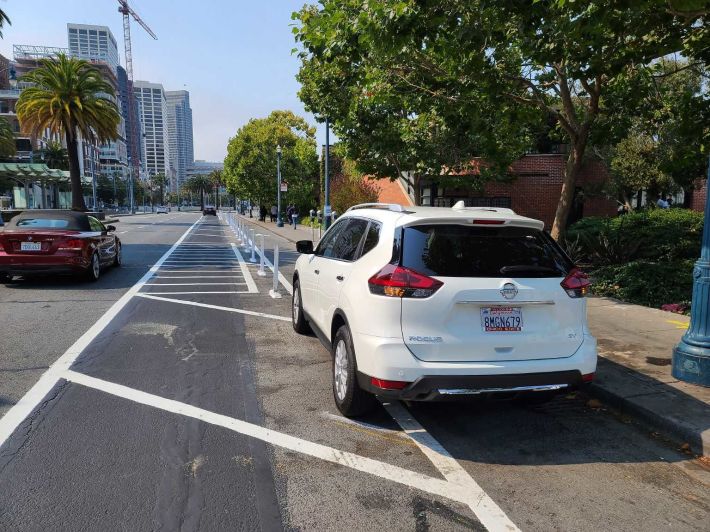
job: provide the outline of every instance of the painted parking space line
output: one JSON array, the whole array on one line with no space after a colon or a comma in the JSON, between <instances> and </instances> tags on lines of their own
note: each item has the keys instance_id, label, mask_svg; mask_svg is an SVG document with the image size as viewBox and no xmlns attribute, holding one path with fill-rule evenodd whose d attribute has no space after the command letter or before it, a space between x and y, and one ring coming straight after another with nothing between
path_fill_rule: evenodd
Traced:
<instances>
[{"instance_id":1,"label":"painted parking space line","mask_svg":"<svg viewBox=\"0 0 710 532\"><path fill-rule=\"evenodd\" d=\"M230 417L187 404L68 370L60 374L65 380L140 404L168 412L193 418L300 454L326 461L381 478L434 495L440 496L464 504L469 504L469 497L464 486L445 480L429 476L394 465L299 438L238 419ZM500 523L490 521L484 524L492 531L503 530L517 530L516 525L503 529Z\"/></svg>"},{"instance_id":2,"label":"painted parking space line","mask_svg":"<svg viewBox=\"0 0 710 532\"><path fill-rule=\"evenodd\" d=\"M200 286L223 285L247 285L247 282L215 282L185 283L160 283L152 282L145 285L151 287L154 286Z\"/></svg>"},{"instance_id":3,"label":"painted parking space line","mask_svg":"<svg viewBox=\"0 0 710 532\"><path fill-rule=\"evenodd\" d=\"M201 295L224 294L250 294L251 292L247 290L242 291L182 291L160 292L142 292L137 295L143 296L144 294L155 295Z\"/></svg>"},{"instance_id":4,"label":"painted parking space line","mask_svg":"<svg viewBox=\"0 0 710 532\"><path fill-rule=\"evenodd\" d=\"M383 406L391 416L444 477L449 482L463 487L463 501L473 512L489 531L499 530L512 531L519 531L517 527L458 462L412 415L400 402L383 402Z\"/></svg>"},{"instance_id":5,"label":"painted parking space line","mask_svg":"<svg viewBox=\"0 0 710 532\"><path fill-rule=\"evenodd\" d=\"M258 288L251 274L247 265L236 244L231 243L231 247L236 257L239 262L239 266L246 281L248 285L250 291L254 293L259 293Z\"/></svg>"},{"instance_id":6,"label":"painted parking space line","mask_svg":"<svg viewBox=\"0 0 710 532\"><path fill-rule=\"evenodd\" d=\"M201 279L224 278L243 278L242 274L236 274L234 275L194 275L178 276L174 276L158 275L153 278L158 279L191 279L189 278L196 279L201 278Z\"/></svg>"},{"instance_id":7,"label":"painted parking space line","mask_svg":"<svg viewBox=\"0 0 710 532\"><path fill-rule=\"evenodd\" d=\"M135 295L138 297L160 301L205 308L230 312L252 316L272 319L278 321L291 322L291 317L281 316L260 312L234 308L191 301L178 299L173 299L165 297L159 297L155 294L166 295L180 294L180 292L157 293L153 292L148 293L143 292ZM224 293L238 293L236 292L221 292ZM240 292L243 293L250 293L248 292Z\"/></svg>"},{"instance_id":8,"label":"painted parking space line","mask_svg":"<svg viewBox=\"0 0 710 532\"><path fill-rule=\"evenodd\" d=\"M98 336L161 267L163 263L170 255L187 237L201 219L197 219L183 234L124 295L120 298L78 339L46 370L38 380L0 420L0 445L1 447L23 421L35 411L59 380L59 374L70 367L87 346Z\"/></svg>"}]
</instances>

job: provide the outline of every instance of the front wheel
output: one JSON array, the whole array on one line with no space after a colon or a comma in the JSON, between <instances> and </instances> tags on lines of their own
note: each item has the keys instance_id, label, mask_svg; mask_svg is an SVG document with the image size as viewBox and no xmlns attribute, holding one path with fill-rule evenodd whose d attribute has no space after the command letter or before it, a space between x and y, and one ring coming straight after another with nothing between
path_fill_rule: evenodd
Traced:
<instances>
[{"instance_id":1,"label":"front wheel","mask_svg":"<svg viewBox=\"0 0 710 532\"><path fill-rule=\"evenodd\" d=\"M299 281L296 280L293 285L292 308L292 324L295 331L300 334L307 334L311 331L303 312L302 300Z\"/></svg>"},{"instance_id":2,"label":"front wheel","mask_svg":"<svg viewBox=\"0 0 710 532\"><path fill-rule=\"evenodd\" d=\"M100 276L100 262L98 253L94 252L92 256L91 261L86 273L88 280L94 282L98 280Z\"/></svg>"},{"instance_id":3,"label":"front wheel","mask_svg":"<svg viewBox=\"0 0 710 532\"><path fill-rule=\"evenodd\" d=\"M346 417L355 417L364 415L374 409L376 402L375 396L362 389L357 380L357 365L350 331L347 326L342 326L337 332L333 343L334 347L333 366L333 392L336 405L339 411Z\"/></svg>"}]
</instances>

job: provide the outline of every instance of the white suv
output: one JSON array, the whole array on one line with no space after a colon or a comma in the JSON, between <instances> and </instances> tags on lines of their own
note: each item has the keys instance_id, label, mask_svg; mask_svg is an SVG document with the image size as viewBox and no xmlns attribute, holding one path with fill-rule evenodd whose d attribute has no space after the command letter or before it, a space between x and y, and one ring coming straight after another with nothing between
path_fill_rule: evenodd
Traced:
<instances>
[{"instance_id":1,"label":"white suv","mask_svg":"<svg viewBox=\"0 0 710 532\"><path fill-rule=\"evenodd\" d=\"M310 240L296 243L301 255L294 266L292 315L294 329L301 334L313 330L333 354L333 389L336 406L346 416L362 415L374 404L374 395L406 400L429 400L461 395L534 392L541 397L591 381L596 368L597 345L587 326L585 298L590 283L544 230L542 222L516 215L512 210L497 208L466 208L461 201L453 208L415 207L369 203L351 208L327 231L315 250Z\"/></svg>"}]
</instances>

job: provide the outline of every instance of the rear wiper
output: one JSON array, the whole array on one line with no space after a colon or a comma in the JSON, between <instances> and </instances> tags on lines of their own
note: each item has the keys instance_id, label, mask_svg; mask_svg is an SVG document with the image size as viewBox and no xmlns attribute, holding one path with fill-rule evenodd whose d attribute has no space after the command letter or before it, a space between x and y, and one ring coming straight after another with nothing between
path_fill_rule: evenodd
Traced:
<instances>
[{"instance_id":1,"label":"rear wiper","mask_svg":"<svg viewBox=\"0 0 710 532\"><path fill-rule=\"evenodd\" d=\"M553 273L560 276L564 275L558 270L554 268L544 266L534 265L511 265L502 267L499 271L501 274L530 272L531 273Z\"/></svg>"}]
</instances>

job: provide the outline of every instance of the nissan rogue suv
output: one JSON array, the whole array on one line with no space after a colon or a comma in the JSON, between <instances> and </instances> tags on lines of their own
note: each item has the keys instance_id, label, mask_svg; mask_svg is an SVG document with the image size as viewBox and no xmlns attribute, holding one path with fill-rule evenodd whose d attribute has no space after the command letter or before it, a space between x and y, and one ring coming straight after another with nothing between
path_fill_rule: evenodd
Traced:
<instances>
[{"instance_id":1,"label":"nissan rogue suv","mask_svg":"<svg viewBox=\"0 0 710 532\"><path fill-rule=\"evenodd\" d=\"M396 399L423 401L456 396L529 393L543 397L581 386L593 379L597 360L597 345L587 326L585 297L590 282L546 232L541 221L520 216L505 208L466 208L461 201L452 208L367 204L351 208L328 230L314 250L312 241L297 242L298 256L293 277L292 322L297 333L315 332L333 354L332 375L335 404L345 416L359 416L373 407L375 395Z\"/></svg>"}]
</instances>

